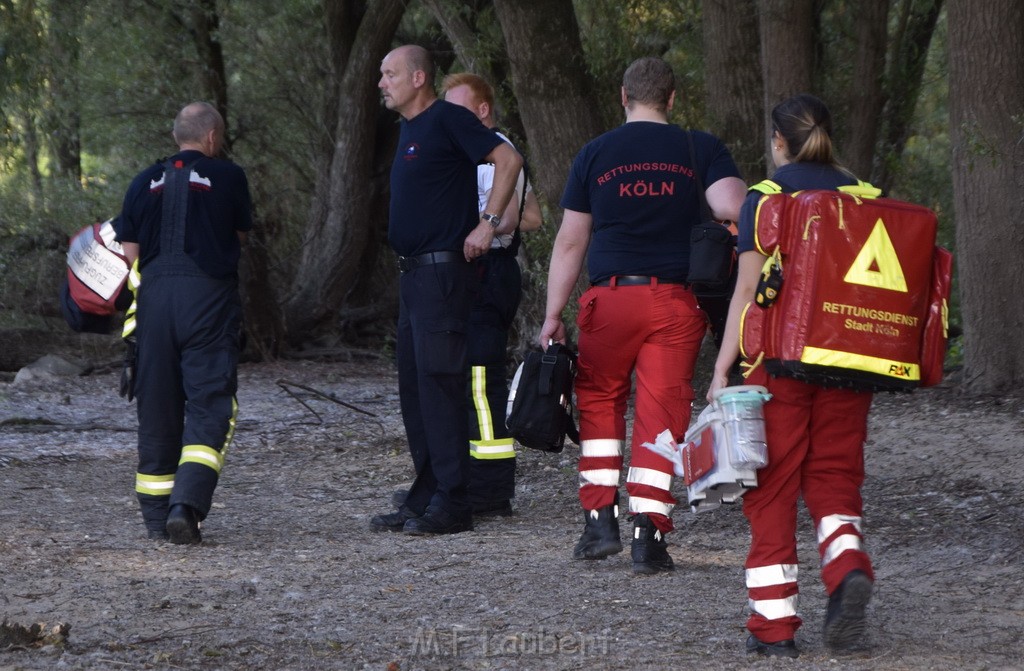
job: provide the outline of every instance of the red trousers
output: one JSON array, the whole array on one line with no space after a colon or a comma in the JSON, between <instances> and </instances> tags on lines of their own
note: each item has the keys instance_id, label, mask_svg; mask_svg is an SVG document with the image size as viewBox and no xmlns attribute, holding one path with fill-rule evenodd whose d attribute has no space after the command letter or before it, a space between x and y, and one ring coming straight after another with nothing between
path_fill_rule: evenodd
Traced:
<instances>
[{"instance_id":1,"label":"red trousers","mask_svg":"<svg viewBox=\"0 0 1024 671\"><path fill-rule=\"evenodd\" d=\"M802 620L797 616L798 591L796 530L798 497L802 496L816 529L822 580L830 595L850 571L860 569L873 580L872 564L862 545L862 501L860 489L864 479L863 450L872 393L826 388L787 378L770 378L761 366L747 382L766 386L773 397L764 405L769 463L758 472L758 487L744 495L743 510L750 523L751 544L746 563L746 581L751 612L746 628L764 643L792 639Z\"/></svg>"},{"instance_id":2,"label":"red trousers","mask_svg":"<svg viewBox=\"0 0 1024 671\"><path fill-rule=\"evenodd\" d=\"M579 462L580 484L579 496L583 509L592 510L614 503L622 466L626 431L625 414L635 372L636 397L627 488L631 513L647 513L655 526L664 533L672 530L671 511L676 501L670 492L673 467L669 461L641 446L645 442L653 442L658 434L667 429L680 441L689 423L694 392L691 383L696 358L706 329L706 320L690 290L682 285L655 284L636 286L592 287L579 299L579 359L575 386L580 419L581 454Z\"/></svg>"}]
</instances>

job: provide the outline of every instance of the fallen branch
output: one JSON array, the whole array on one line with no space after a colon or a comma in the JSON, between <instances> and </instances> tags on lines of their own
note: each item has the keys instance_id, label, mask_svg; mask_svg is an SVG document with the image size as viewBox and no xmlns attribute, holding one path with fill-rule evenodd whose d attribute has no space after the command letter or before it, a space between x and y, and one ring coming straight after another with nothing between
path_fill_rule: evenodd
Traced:
<instances>
[{"instance_id":1,"label":"fallen branch","mask_svg":"<svg viewBox=\"0 0 1024 671\"><path fill-rule=\"evenodd\" d=\"M69 424L62 423L43 418L24 418L16 417L0 421L0 427L7 428L23 432L40 432L73 431L77 432L92 431L133 432L137 430L135 427L114 426L93 421Z\"/></svg>"},{"instance_id":2,"label":"fallen branch","mask_svg":"<svg viewBox=\"0 0 1024 671\"><path fill-rule=\"evenodd\" d=\"M134 645L146 644L186 635L192 635L212 631L225 629L225 627L218 625L214 626L198 625L180 628L168 631L156 636L136 640L131 643Z\"/></svg>"},{"instance_id":3,"label":"fallen branch","mask_svg":"<svg viewBox=\"0 0 1024 671\"><path fill-rule=\"evenodd\" d=\"M293 392L288 388L289 386L304 390L326 400L336 403L352 410L377 419L377 415L351 404L336 398L334 394L329 394L308 386L281 379L277 379L277 384L305 407L313 414L322 421L319 415L307 404Z\"/></svg>"}]
</instances>

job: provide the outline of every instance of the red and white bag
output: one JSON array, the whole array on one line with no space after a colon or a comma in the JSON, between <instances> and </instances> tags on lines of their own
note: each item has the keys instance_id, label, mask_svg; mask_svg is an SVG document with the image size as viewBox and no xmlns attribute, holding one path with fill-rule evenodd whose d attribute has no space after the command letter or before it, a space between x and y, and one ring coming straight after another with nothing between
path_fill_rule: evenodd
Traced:
<instances>
[{"instance_id":1,"label":"red and white bag","mask_svg":"<svg viewBox=\"0 0 1024 671\"><path fill-rule=\"evenodd\" d=\"M129 271L129 265L121 245L115 240L116 234L111 220L101 223L95 223L83 228L71 238L67 255L66 279L62 287L61 305L66 321L74 331L107 333L111 327L111 317L130 302L130 295L123 296L127 291L125 287Z\"/></svg>"}]
</instances>

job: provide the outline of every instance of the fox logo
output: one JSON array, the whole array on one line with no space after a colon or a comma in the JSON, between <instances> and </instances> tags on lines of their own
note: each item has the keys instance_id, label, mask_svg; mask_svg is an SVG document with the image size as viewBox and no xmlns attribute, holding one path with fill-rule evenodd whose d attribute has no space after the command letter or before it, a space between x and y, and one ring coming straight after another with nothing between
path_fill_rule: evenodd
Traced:
<instances>
[{"instance_id":1,"label":"fox logo","mask_svg":"<svg viewBox=\"0 0 1024 671\"><path fill-rule=\"evenodd\" d=\"M889 367L889 375L897 377L911 378L913 365L905 364L891 364Z\"/></svg>"}]
</instances>

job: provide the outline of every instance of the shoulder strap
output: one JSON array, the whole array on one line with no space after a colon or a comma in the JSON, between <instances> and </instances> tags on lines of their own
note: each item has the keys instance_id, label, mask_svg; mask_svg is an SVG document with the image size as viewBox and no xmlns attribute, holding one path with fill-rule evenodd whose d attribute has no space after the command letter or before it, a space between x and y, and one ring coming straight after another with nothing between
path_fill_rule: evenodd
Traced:
<instances>
[{"instance_id":1,"label":"shoulder strap","mask_svg":"<svg viewBox=\"0 0 1024 671\"><path fill-rule=\"evenodd\" d=\"M880 189L863 180L858 180L856 185L839 186L837 190L857 197L868 199L873 199L881 196L882 193Z\"/></svg>"},{"instance_id":2,"label":"shoulder strap","mask_svg":"<svg viewBox=\"0 0 1024 671\"><path fill-rule=\"evenodd\" d=\"M747 191L752 191L761 193L765 195L769 195L783 193L783 185L769 179L766 179L749 187Z\"/></svg>"},{"instance_id":3,"label":"shoulder strap","mask_svg":"<svg viewBox=\"0 0 1024 671\"><path fill-rule=\"evenodd\" d=\"M706 197L705 192L697 163L692 131L686 132L689 148L694 178L697 184L698 194L701 206L701 213L702 221L708 221L712 219L712 215Z\"/></svg>"},{"instance_id":4,"label":"shoulder strap","mask_svg":"<svg viewBox=\"0 0 1024 671\"><path fill-rule=\"evenodd\" d=\"M191 171L198 159L178 167L181 161L167 160L164 164L164 181L162 202L161 237L161 254L180 253L184 251L185 225Z\"/></svg>"},{"instance_id":5,"label":"shoulder strap","mask_svg":"<svg viewBox=\"0 0 1024 671\"><path fill-rule=\"evenodd\" d=\"M857 185L845 185L837 188L838 191L863 198L871 199L881 196L881 190L867 182L862 180L857 180ZM768 179L762 181L749 187L748 191L758 192L767 195L789 192L793 191L782 182L778 182Z\"/></svg>"}]
</instances>

